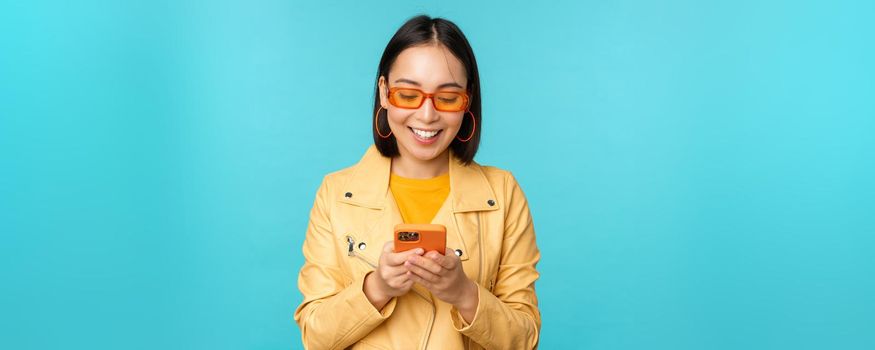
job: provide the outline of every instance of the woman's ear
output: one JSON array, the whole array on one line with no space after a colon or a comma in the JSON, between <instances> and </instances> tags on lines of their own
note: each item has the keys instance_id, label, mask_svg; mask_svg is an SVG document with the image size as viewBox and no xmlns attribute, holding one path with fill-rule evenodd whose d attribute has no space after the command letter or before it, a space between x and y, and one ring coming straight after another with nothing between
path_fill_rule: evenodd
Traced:
<instances>
[{"instance_id":1,"label":"woman's ear","mask_svg":"<svg viewBox=\"0 0 875 350\"><path fill-rule=\"evenodd\" d=\"M386 80L384 76L380 75L378 82L378 87L380 98L380 102L381 106L385 109L388 109L388 101Z\"/></svg>"}]
</instances>

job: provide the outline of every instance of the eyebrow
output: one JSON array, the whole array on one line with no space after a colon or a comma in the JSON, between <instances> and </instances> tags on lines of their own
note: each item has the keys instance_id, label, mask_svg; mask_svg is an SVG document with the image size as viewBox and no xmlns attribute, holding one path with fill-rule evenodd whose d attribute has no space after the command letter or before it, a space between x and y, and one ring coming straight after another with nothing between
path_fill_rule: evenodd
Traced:
<instances>
[{"instance_id":1,"label":"eyebrow","mask_svg":"<svg viewBox=\"0 0 875 350\"><path fill-rule=\"evenodd\" d=\"M464 87L455 82L447 82L449 83L444 83L438 86L437 88L439 89L447 87L454 87L461 88L463 89ZM415 81L408 79L404 78L401 78L396 80L395 79L395 83L408 83L417 86L421 86L421 84Z\"/></svg>"}]
</instances>

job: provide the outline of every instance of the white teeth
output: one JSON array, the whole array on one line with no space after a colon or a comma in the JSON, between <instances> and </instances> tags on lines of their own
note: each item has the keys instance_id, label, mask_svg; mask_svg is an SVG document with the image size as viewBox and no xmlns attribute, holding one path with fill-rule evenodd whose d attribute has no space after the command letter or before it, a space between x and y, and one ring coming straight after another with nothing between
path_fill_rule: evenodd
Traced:
<instances>
[{"instance_id":1,"label":"white teeth","mask_svg":"<svg viewBox=\"0 0 875 350\"><path fill-rule=\"evenodd\" d=\"M420 130L413 128L411 128L414 132L415 133L422 138L427 139L435 136L438 132L439 131L426 131Z\"/></svg>"}]
</instances>

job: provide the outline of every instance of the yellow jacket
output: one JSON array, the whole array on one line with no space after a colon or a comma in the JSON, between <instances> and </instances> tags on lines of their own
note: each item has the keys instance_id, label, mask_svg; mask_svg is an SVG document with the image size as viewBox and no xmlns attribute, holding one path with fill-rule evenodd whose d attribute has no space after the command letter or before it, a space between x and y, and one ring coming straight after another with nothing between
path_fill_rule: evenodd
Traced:
<instances>
[{"instance_id":1,"label":"yellow jacket","mask_svg":"<svg viewBox=\"0 0 875 350\"><path fill-rule=\"evenodd\" d=\"M394 298L379 311L369 302L363 291L364 276L377 265L383 244L391 239L394 225L402 222L398 208L388 187L391 159L381 155L374 145L370 147L357 165L326 175L317 191L303 247L305 262L299 273L298 286L304 298L293 315L300 328L305 349L530 349L537 347L541 322L534 285L539 276L535 267L541 256L536 244L533 223L525 196L511 173L491 166L481 166L474 162L465 167L452 154L449 169L451 187L450 194L432 222L447 227L447 246L459 254L465 274L478 285L479 304L472 322L468 325L454 307L434 297L418 283L405 295Z\"/></svg>"}]
</instances>

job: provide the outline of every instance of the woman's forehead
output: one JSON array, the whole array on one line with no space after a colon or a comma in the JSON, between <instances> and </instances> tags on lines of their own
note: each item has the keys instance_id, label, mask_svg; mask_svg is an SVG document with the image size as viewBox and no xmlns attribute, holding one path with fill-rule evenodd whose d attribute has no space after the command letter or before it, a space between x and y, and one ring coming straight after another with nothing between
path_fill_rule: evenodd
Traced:
<instances>
[{"instance_id":1,"label":"woman's forehead","mask_svg":"<svg viewBox=\"0 0 875 350\"><path fill-rule=\"evenodd\" d=\"M446 87L450 83L455 83L462 87L466 87L467 79L465 69L461 61L457 58L443 45L413 46L404 50L398 55L389 72L389 81L390 85L402 84L416 86L428 90ZM396 82L401 79L404 82Z\"/></svg>"}]
</instances>

